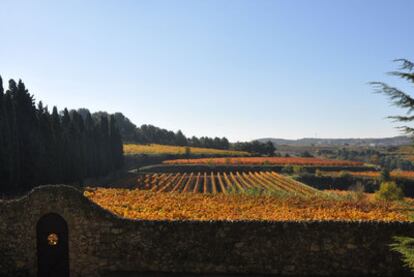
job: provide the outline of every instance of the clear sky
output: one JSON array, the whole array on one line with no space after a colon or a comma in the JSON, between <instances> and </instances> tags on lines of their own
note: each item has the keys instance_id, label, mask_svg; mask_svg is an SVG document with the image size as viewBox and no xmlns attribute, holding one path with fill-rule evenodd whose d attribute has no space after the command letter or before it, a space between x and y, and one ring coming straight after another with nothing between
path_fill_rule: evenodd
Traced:
<instances>
[{"instance_id":1,"label":"clear sky","mask_svg":"<svg viewBox=\"0 0 414 277\"><path fill-rule=\"evenodd\" d=\"M151 124L176 131L180 129L187 135L227 136L231 141L268 137L296 138L307 137L382 137L398 135L395 125L384 117L400 112L395 107L391 107L384 96L373 94L368 82L381 80L406 88L413 89L384 73L396 69L395 58L414 59L413 13L414 1L344 0L307 1L224 0L154 1L103 1L0 1L0 74L4 79L21 78L34 96L49 106L57 105L59 109L87 107L92 111L122 112L136 124Z\"/></svg>"}]
</instances>

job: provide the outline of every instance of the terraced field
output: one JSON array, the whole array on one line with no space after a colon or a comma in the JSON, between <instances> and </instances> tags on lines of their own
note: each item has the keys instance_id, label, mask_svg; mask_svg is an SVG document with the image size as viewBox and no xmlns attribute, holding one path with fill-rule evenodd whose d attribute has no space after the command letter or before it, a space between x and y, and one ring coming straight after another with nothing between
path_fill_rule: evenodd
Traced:
<instances>
[{"instance_id":1,"label":"terraced field","mask_svg":"<svg viewBox=\"0 0 414 277\"><path fill-rule=\"evenodd\" d=\"M123 150L126 155L144 154L151 155L160 155L164 154L179 155L184 155L188 150L191 154L200 155L205 155L212 156L210 155L219 156L247 156L251 155L247 152L241 151L225 150L208 148L192 147L178 146L155 144L123 144Z\"/></svg>"},{"instance_id":2,"label":"terraced field","mask_svg":"<svg viewBox=\"0 0 414 277\"><path fill-rule=\"evenodd\" d=\"M138 188L158 192L182 192L205 193L222 193L226 194L236 192L242 192L255 190L262 191L276 191L290 193L298 195L310 195L319 192L318 190L299 182L274 172L236 172L224 173L205 172L201 173L157 173L141 175L138 179Z\"/></svg>"},{"instance_id":3,"label":"terraced field","mask_svg":"<svg viewBox=\"0 0 414 277\"><path fill-rule=\"evenodd\" d=\"M183 159L169 160L162 162L165 164L170 164L174 165L181 164L188 164L192 165L197 164L203 164L226 165L269 165L283 165L316 166L361 166L365 163L360 162L343 160L332 160L317 158L293 157L236 157L238 158L230 157L224 157L220 158L207 158L187 159Z\"/></svg>"},{"instance_id":4,"label":"terraced field","mask_svg":"<svg viewBox=\"0 0 414 277\"><path fill-rule=\"evenodd\" d=\"M372 195L364 195L364 199L348 197L347 192L340 192L332 191L322 195L318 194L303 197L299 195L290 194L284 195L279 194L255 195L240 193L225 194L221 193L160 193L142 189L100 188L86 188L84 195L102 207L122 217L134 219L161 220L247 220L296 221L319 220L341 220L354 221L358 220L393 221L409 221L410 209L407 209L407 203L412 206L412 200L407 199L408 203L376 201Z\"/></svg>"}]
</instances>

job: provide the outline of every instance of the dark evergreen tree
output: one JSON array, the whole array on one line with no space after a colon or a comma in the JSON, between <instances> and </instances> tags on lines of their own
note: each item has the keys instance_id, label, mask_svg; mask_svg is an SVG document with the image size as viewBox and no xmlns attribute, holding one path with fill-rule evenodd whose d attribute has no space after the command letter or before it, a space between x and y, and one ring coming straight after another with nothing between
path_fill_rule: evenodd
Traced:
<instances>
[{"instance_id":1,"label":"dark evergreen tree","mask_svg":"<svg viewBox=\"0 0 414 277\"><path fill-rule=\"evenodd\" d=\"M187 139L184 135L181 130L178 130L176 134L175 135L175 139L176 145L182 146L186 146L188 142L187 143Z\"/></svg>"},{"instance_id":2,"label":"dark evergreen tree","mask_svg":"<svg viewBox=\"0 0 414 277\"><path fill-rule=\"evenodd\" d=\"M0 77L0 180L5 180L6 178L5 165L7 162L5 158L6 158L6 153L5 145L6 135L5 120L6 116L4 112L4 93L3 82L1 76ZM1 182L0 184L0 192L2 189L3 184Z\"/></svg>"},{"instance_id":3,"label":"dark evergreen tree","mask_svg":"<svg viewBox=\"0 0 414 277\"><path fill-rule=\"evenodd\" d=\"M414 115L411 114L414 112L414 98L409 94L395 87L389 85L383 82L371 82L375 89L375 92L378 93L385 94L389 99L392 104L398 107L402 108L406 110L407 114L402 116L390 116L389 118L396 121L407 123L414 121ZM406 80L412 84L414 83L414 63L410 61L403 59L395 60L401 63L400 70L402 71L396 71L390 72L390 74L401 78ZM414 133L414 127L405 125L405 126L398 127L408 134L413 135Z\"/></svg>"},{"instance_id":4,"label":"dark evergreen tree","mask_svg":"<svg viewBox=\"0 0 414 277\"><path fill-rule=\"evenodd\" d=\"M60 181L63 174L63 166L64 152L62 144L61 144L63 139L62 136L61 119L58 112L57 107L53 107L53 109L50 121L51 135L51 139L49 147L50 149L51 159L53 162L50 168L50 180L52 183L56 183Z\"/></svg>"},{"instance_id":5,"label":"dark evergreen tree","mask_svg":"<svg viewBox=\"0 0 414 277\"><path fill-rule=\"evenodd\" d=\"M272 142L269 141L265 143L260 142L256 140L255 141L249 142L238 142L233 144L232 148L235 150L248 152L261 155L272 156L276 150Z\"/></svg>"},{"instance_id":6,"label":"dark evergreen tree","mask_svg":"<svg viewBox=\"0 0 414 277\"><path fill-rule=\"evenodd\" d=\"M412 115L414 108L414 98L409 94L397 88L382 82L374 82L370 83L375 87L377 93L385 94L393 104L406 110L406 115L398 116L390 116L390 118L396 121L403 122L404 124L409 123L414 121L414 115ZM394 237L395 243L391 245L392 249L402 254L403 256L403 261L409 266L412 271L414 271L414 248L413 244L414 238L408 237ZM405 59L395 60L401 63L400 71L391 72L392 75L405 79L412 84L414 83L414 63ZM414 135L414 128L411 126L405 125L400 127L403 131L410 135ZM387 167L381 174L381 178L390 179ZM385 185L389 185L393 183L382 183ZM397 166L394 164L389 166L392 167ZM399 188L395 186L397 190ZM401 190L399 194L402 194Z\"/></svg>"},{"instance_id":7,"label":"dark evergreen tree","mask_svg":"<svg viewBox=\"0 0 414 277\"><path fill-rule=\"evenodd\" d=\"M108 116L103 116L99 121L93 119L89 111L82 113L75 111L69 112L66 108L60 116L56 107L54 107L51 115L48 110L40 101L36 107L33 96L29 93L22 81L9 80L9 89L4 93L1 77L0 79L0 192L28 189L36 185L47 184L82 182L84 178L102 176L122 167L123 158L121 137L115 119L111 119L110 125L108 125Z\"/></svg>"},{"instance_id":8,"label":"dark evergreen tree","mask_svg":"<svg viewBox=\"0 0 414 277\"><path fill-rule=\"evenodd\" d=\"M115 168L119 168L122 166L123 162L123 144L121 136L119 130L117 126L115 116L117 115L111 115L110 120L110 124L109 133L111 149L111 159L113 162L113 167Z\"/></svg>"}]
</instances>

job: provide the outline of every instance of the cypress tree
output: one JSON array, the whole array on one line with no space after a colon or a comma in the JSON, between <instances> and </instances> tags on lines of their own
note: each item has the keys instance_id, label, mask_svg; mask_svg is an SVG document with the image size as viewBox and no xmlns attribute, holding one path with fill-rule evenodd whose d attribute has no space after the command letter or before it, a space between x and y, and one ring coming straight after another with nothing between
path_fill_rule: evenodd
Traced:
<instances>
[{"instance_id":1,"label":"cypress tree","mask_svg":"<svg viewBox=\"0 0 414 277\"><path fill-rule=\"evenodd\" d=\"M37 180L41 183L48 183L52 179L54 163L54 157L52 152L53 148L53 144L51 124L51 117L49 112L47 108L44 108L42 102L39 102L37 110L38 132L38 150L37 169L36 173L38 174Z\"/></svg>"},{"instance_id":2,"label":"cypress tree","mask_svg":"<svg viewBox=\"0 0 414 277\"><path fill-rule=\"evenodd\" d=\"M5 104L7 116L8 130L7 146L8 166L8 181L9 185L15 189L20 187L21 173L20 175L21 167L21 162L19 137L18 126L18 110L15 98L17 91L17 83L13 80L9 80L9 87L6 92L5 99Z\"/></svg>"},{"instance_id":3,"label":"cypress tree","mask_svg":"<svg viewBox=\"0 0 414 277\"><path fill-rule=\"evenodd\" d=\"M99 127L99 137L101 137L100 144L100 148L99 148L101 167L99 175L101 176L106 175L104 174L112 169L111 152L109 137L109 130L108 117L106 116L101 116Z\"/></svg>"},{"instance_id":4,"label":"cypress tree","mask_svg":"<svg viewBox=\"0 0 414 277\"><path fill-rule=\"evenodd\" d=\"M9 89L4 93L1 76L0 78L0 192L25 189L38 185L49 183L65 183L80 182L87 177L96 177L108 174L112 170L120 168L122 164L122 139L113 116L108 123L108 113L102 113L102 118L94 119L86 108L81 113L65 109L61 116L55 106L51 115L48 110L40 101L36 108L33 97L28 91L22 81L9 80Z\"/></svg>"},{"instance_id":5,"label":"cypress tree","mask_svg":"<svg viewBox=\"0 0 414 277\"><path fill-rule=\"evenodd\" d=\"M52 113L50 121L51 127L51 141L50 146L51 160L54 161L50 169L50 182L55 183L62 182L63 171L62 166L63 161L64 157L64 150L62 144L62 134L61 121L60 117L58 113L57 107L53 107Z\"/></svg>"},{"instance_id":6,"label":"cypress tree","mask_svg":"<svg viewBox=\"0 0 414 277\"><path fill-rule=\"evenodd\" d=\"M115 169L119 169L123 164L123 145L120 133L118 128L117 127L114 115L111 115L110 120L110 135L111 153L111 157L113 165Z\"/></svg>"},{"instance_id":7,"label":"cypress tree","mask_svg":"<svg viewBox=\"0 0 414 277\"><path fill-rule=\"evenodd\" d=\"M5 155L5 135L6 137L5 131L6 133L5 126L5 119L6 121L4 110L4 105L3 101L4 95L4 91L2 78L0 75L0 180L3 180L0 184L0 190L1 192L3 186L7 186L4 183L5 178L6 180L5 171L6 164Z\"/></svg>"},{"instance_id":8,"label":"cypress tree","mask_svg":"<svg viewBox=\"0 0 414 277\"><path fill-rule=\"evenodd\" d=\"M82 117L75 111L71 111L71 117L70 132L69 134L71 139L73 154L72 160L73 160L72 166L73 170L73 178L81 184L85 176L85 155L83 133L84 135L84 126Z\"/></svg>"},{"instance_id":9,"label":"cypress tree","mask_svg":"<svg viewBox=\"0 0 414 277\"><path fill-rule=\"evenodd\" d=\"M66 183L72 181L73 173L73 165L72 167L73 153L72 142L70 136L70 131L71 119L68 110L65 108L63 112L62 118L61 123L62 121L62 139L61 143L62 147L62 157L66 157L62 159L62 181Z\"/></svg>"},{"instance_id":10,"label":"cypress tree","mask_svg":"<svg viewBox=\"0 0 414 277\"><path fill-rule=\"evenodd\" d=\"M85 112L84 118L85 134L85 142L84 140L85 148L85 156L86 170L86 174L89 176L96 176L98 171L97 169L98 155L97 145L94 140L95 128L95 124L93 119L92 116L88 110L86 111Z\"/></svg>"},{"instance_id":11,"label":"cypress tree","mask_svg":"<svg viewBox=\"0 0 414 277\"><path fill-rule=\"evenodd\" d=\"M19 80L16 91L14 95L14 99L16 109L17 137L20 153L20 165L21 179L20 184L24 187L30 187L36 184L37 181L36 176L37 176L36 171L37 167L36 163L38 158L38 139L36 113L33 97L29 93L22 81Z\"/></svg>"}]
</instances>

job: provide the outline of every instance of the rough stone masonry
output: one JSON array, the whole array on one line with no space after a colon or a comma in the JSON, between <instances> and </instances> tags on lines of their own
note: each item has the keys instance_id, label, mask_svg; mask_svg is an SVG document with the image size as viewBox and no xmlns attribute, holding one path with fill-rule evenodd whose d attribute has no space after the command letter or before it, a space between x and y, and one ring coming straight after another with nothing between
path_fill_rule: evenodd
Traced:
<instances>
[{"instance_id":1,"label":"rough stone masonry","mask_svg":"<svg viewBox=\"0 0 414 277\"><path fill-rule=\"evenodd\" d=\"M399 254L391 251L389 245L395 235L414 235L414 224L397 222L368 222L318 221L296 222L232 221L162 221L131 220L118 217L100 207L83 196L82 192L70 186L39 186L20 199L0 201L0 276L37 276L36 223L44 215L51 212L61 215L67 221L69 236L69 263L71 276L98 276L112 272L154 272L205 273L221 275L229 273L252 274L276 274L299 275L303 274L322 275L359 275L364 274L387 275L409 275L408 270L403 267Z\"/></svg>"}]
</instances>

